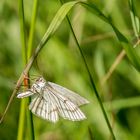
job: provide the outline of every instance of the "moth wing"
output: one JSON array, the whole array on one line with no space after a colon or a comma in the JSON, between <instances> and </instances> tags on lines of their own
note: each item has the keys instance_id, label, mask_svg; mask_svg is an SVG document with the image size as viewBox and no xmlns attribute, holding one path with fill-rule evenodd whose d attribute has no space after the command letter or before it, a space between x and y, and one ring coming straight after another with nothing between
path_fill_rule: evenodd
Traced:
<instances>
[{"instance_id":1,"label":"moth wing","mask_svg":"<svg viewBox=\"0 0 140 140\"><path fill-rule=\"evenodd\" d=\"M85 105L83 104L87 104L90 102L88 100L76 93L66 88L54 83L50 82L47 83L53 87L51 88L53 88L61 95L65 97L71 101L73 103L78 106Z\"/></svg>"},{"instance_id":2,"label":"moth wing","mask_svg":"<svg viewBox=\"0 0 140 140\"><path fill-rule=\"evenodd\" d=\"M44 94L44 98L49 98L49 100L51 100L56 107L58 111L59 115L65 119L71 120L74 121L79 121L85 119L86 119L86 117L82 111L78 108L78 106L73 103L62 95L57 92L57 91L50 87L45 87L47 88L43 91L48 94Z\"/></svg>"},{"instance_id":3,"label":"moth wing","mask_svg":"<svg viewBox=\"0 0 140 140\"><path fill-rule=\"evenodd\" d=\"M44 99L42 95L39 94L39 95L33 97L31 103L30 102L29 108L32 112L34 114L39 117L43 119L48 120L55 123L56 122L58 121L58 115L57 110L53 103L50 101Z\"/></svg>"},{"instance_id":4,"label":"moth wing","mask_svg":"<svg viewBox=\"0 0 140 140\"><path fill-rule=\"evenodd\" d=\"M17 98L24 98L30 96L32 96L34 93L32 91L28 90L24 92L20 92L17 94Z\"/></svg>"}]
</instances>

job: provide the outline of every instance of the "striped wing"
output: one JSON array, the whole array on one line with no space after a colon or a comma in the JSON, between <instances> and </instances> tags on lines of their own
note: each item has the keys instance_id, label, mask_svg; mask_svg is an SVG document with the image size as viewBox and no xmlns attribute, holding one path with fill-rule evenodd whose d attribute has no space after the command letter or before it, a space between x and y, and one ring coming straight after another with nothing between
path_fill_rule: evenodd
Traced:
<instances>
[{"instance_id":1,"label":"striped wing","mask_svg":"<svg viewBox=\"0 0 140 140\"><path fill-rule=\"evenodd\" d=\"M65 97L73 103L78 106L85 105L83 104L88 104L89 102L89 101L82 97L78 94L68 89L54 83L50 82L48 82L49 85L61 95Z\"/></svg>"},{"instance_id":2,"label":"striped wing","mask_svg":"<svg viewBox=\"0 0 140 140\"><path fill-rule=\"evenodd\" d=\"M33 96L32 100L29 106L29 108L32 112L33 113L39 117L41 117L43 119L48 120L55 123L56 122L58 121L58 115L57 110L54 104L53 103L53 102L44 99L42 95L38 94L38 95Z\"/></svg>"},{"instance_id":3,"label":"striped wing","mask_svg":"<svg viewBox=\"0 0 140 140\"><path fill-rule=\"evenodd\" d=\"M71 120L74 121L79 121L85 119L86 119L86 117L83 112L79 109L77 105L76 105L72 102L66 98L58 92L48 85L44 90L44 94L43 95L45 100L48 100L49 99L52 103L53 101L52 105L53 103L55 107L58 111L59 115L65 119Z\"/></svg>"}]
</instances>

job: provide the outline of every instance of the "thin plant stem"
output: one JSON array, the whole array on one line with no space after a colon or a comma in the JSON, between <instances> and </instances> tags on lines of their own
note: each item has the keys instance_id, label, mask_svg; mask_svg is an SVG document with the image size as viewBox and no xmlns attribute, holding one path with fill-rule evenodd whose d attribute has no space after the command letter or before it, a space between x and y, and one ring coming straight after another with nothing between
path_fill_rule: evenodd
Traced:
<instances>
[{"instance_id":1,"label":"thin plant stem","mask_svg":"<svg viewBox=\"0 0 140 140\"><path fill-rule=\"evenodd\" d=\"M90 81L94 90L94 91L99 103L104 116L109 129L113 139L116 140L116 139L114 134L110 123L106 113L102 102L97 90L95 85L91 74L88 66L85 58L79 43L78 42L78 41L76 37L70 22L69 18L67 16L67 19L71 29L73 35L77 45L81 55L85 66L89 76Z\"/></svg>"},{"instance_id":2,"label":"thin plant stem","mask_svg":"<svg viewBox=\"0 0 140 140\"><path fill-rule=\"evenodd\" d=\"M30 58L28 62L25 67L20 76L12 93L5 110L4 111L4 112L0 120L0 123L2 123L5 116L15 96L20 87L20 86L22 83L25 76L29 71L30 70L33 63L39 53L43 47L50 38L55 32L64 18L67 12L71 9L73 5L77 3L78 2L68 2L70 3L66 4L59 9L59 10L53 19L48 28L46 32L37 46L34 52ZM65 7L70 6L67 8ZM61 14L62 16L60 19Z\"/></svg>"},{"instance_id":3,"label":"thin plant stem","mask_svg":"<svg viewBox=\"0 0 140 140\"><path fill-rule=\"evenodd\" d=\"M78 48L82 57L82 59L83 61L89 76L90 81L95 92L95 94L97 98L99 103L104 116L109 129L113 139L116 140L115 136L113 132L112 128L106 113L102 102L97 90L95 85L91 74L88 66L84 55L79 43L75 34L73 28L69 19L67 15L66 17L69 25L74 38ZM63 4L63 2L64 1L60 0L60 3Z\"/></svg>"}]
</instances>

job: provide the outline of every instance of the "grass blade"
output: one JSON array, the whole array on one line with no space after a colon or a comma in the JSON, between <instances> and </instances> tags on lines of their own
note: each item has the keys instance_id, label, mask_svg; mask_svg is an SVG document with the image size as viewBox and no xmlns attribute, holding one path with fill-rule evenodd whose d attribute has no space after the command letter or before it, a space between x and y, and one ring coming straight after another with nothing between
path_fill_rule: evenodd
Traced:
<instances>
[{"instance_id":1,"label":"grass blade","mask_svg":"<svg viewBox=\"0 0 140 140\"><path fill-rule=\"evenodd\" d=\"M117 37L126 53L126 54L128 57L133 66L139 71L140 71L140 61L139 61L140 59L136 51L133 47L129 42L125 36L116 28L109 18L104 15L94 4L90 3L88 3L82 2L82 5L89 9L92 13L93 11L93 14L97 15L100 19L104 21L112 27Z\"/></svg>"},{"instance_id":2,"label":"grass blade","mask_svg":"<svg viewBox=\"0 0 140 140\"><path fill-rule=\"evenodd\" d=\"M26 41L25 24L24 11L24 7L23 0L19 0L19 10L20 26L20 34L21 38L22 52L23 64L24 66L27 62L27 52ZM22 101L21 99L20 106L19 120L18 127L17 140L23 140L24 133L25 131L24 132L25 128L25 121L26 111L27 99L23 99Z\"/></svg>"},{"instance_id":3,"label":"grass blade","mask_svg":"<svg viewBox=\"0 0 140 140\"><path fill-rule=\"evenodd\" d=\"M49 26L45 34L36 48L34 53L29 60L26 66L20 76L17 82L13 92L11 96L4 112L0 120L0 122L1 124L3 120L13 100L16 94L19 89L19 88L23 81L24 77L24 75L28 73L35 59L45 44L49 39L55 32L58 28L61 23L65 17L66 15L70 10L77 2L73 1L75 2L69 2L65 4L59 9Z\"/></svg>"}]
</instances>

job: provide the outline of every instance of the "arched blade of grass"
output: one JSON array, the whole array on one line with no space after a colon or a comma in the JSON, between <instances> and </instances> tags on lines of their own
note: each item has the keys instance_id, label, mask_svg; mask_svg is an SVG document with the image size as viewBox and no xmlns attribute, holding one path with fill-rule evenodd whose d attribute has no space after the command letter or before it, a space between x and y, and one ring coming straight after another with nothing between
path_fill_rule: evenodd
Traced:
<instances>
[{"instance_id":1,"label":"arched blade of grass","mask_svg":"<svg viewBox=\"0 0 140 140\"><path fill-rule=\"evenodd\" d=\"M81 2L82 5L86 7L92 12L94 12L92 13L98 16L96 17L98 17L102 20L104 21L112 27L117 37L126 53L126 54L128 57L133 66L139 71L140 71L140 61L139 61L140 59L136 51L133 47L129 42L125 36L116 28L109 18L104 15L94 4L90 3Z\"/></svg>"},{"instance_id":2,"label":"arched blade of grass","mask_svg":"<svg viewBox=\"0 0 140 140\"><path fill-rule=\"evenodd\" d=\"M34 53L29 60L25 68L21 74L17 82L14 90L11 96L4 112L1 118L0 122L1 124L3 120L13 100L23 81L24 77L24 75L28 73L35 59L42 48L49 39L55 32L65 17L66 15L70 10L77 2L73 1L75 2L69 2L65 4L59 9L49 26L45 34L36 48L35 52Z\"/></svg>"},{"instance_id":3,"label":"arched blade of grass","mask_svg":"<svg viewBox=\"0 0 140 140\"><path fill-rule=\"evenodd\" d=\"M140 42L139 41L139 36L140 26L140 22L138 16L137 16L133 1L134 0L129 0L130 15L133 29L136 39L137 37L137 42L134 42L133 47L134 48L138 46ZM109 70L103 78L102 81L101 85L103 85L109 78L113 72L116 68L117 66L121 61L125 55L125 52L126 51L122 50L119 55L118 55L116 59L112 65Z\"/></svg>"}]
</instances>

